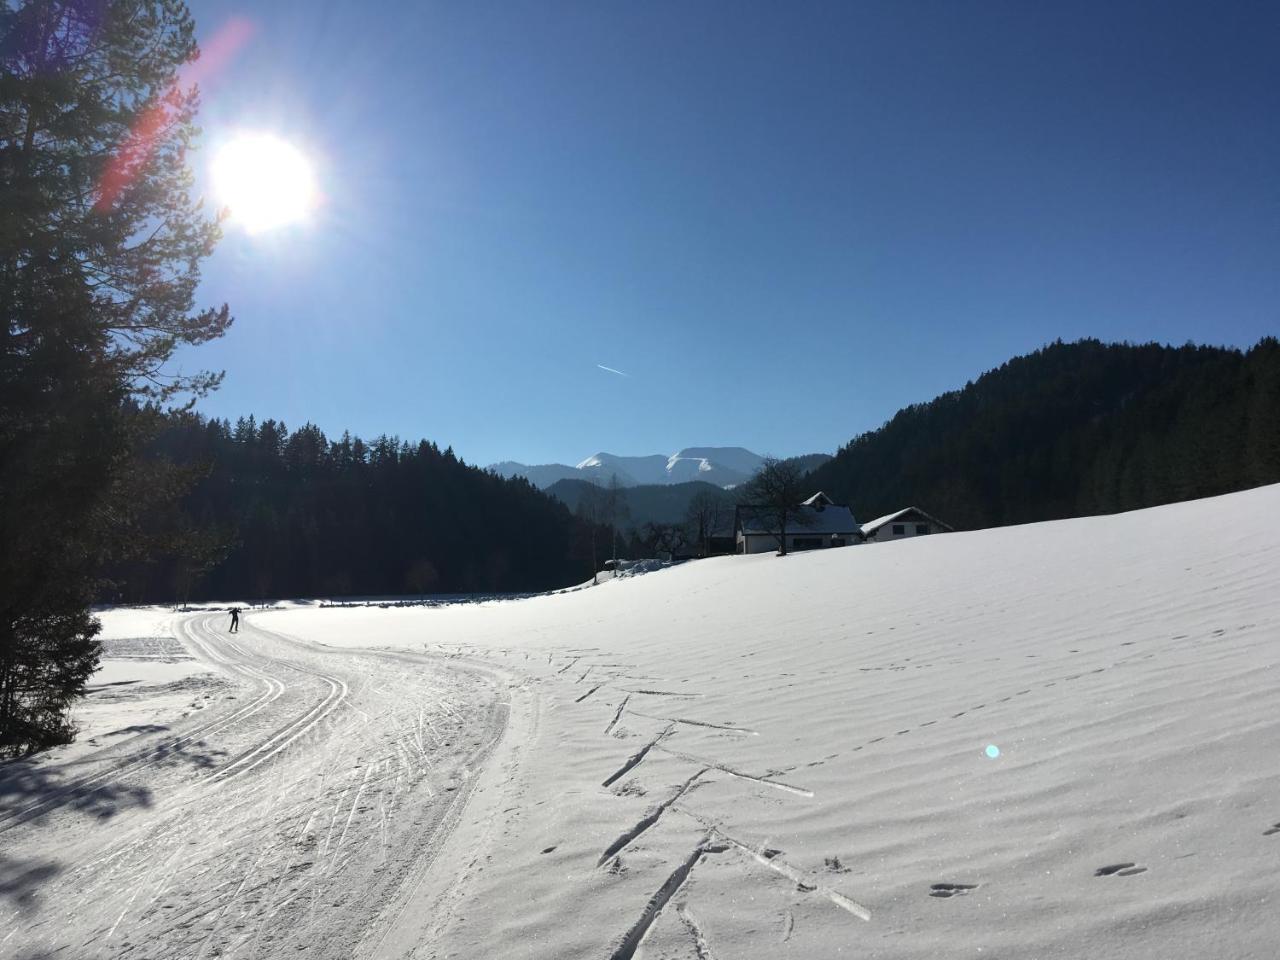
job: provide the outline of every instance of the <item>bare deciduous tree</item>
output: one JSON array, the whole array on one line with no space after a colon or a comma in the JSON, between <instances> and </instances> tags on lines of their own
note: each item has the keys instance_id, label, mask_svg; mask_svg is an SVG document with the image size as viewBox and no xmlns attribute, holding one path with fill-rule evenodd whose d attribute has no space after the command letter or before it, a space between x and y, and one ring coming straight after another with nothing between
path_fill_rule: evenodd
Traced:
<instances>
[{"instance_id":1,"label":"bare deciduous tree","mask_svg":"<svg viewBox=\"0 0 1280 960\"><path fill-rule=\"evenodd\" d=\"M612 547L612 556L616 568L617 558L617 523L629 517L630 511L622 485L619 481L617 474L612 473L607 487L600 491L601 523L609 525Z\"/></svg>"},{"instance_id":2,"label":"bare deciduous tree","mask_svg":"<svg viewBox=\"0 0 1280 960\"><path fill-rule=\"evenodd\" d=\"M789 527L810 525L813 518L800 507L805 495L804 479L806 474L796 461L766 457L758 472L741 489L741 507L751 511L752 516L764 524L766 529L778 538L781 557L787 554L786 534Z\"/></svg>"},{"instance_id":3,"label":"bare deciduous tree","mask_svg":"<svg viewBox=\"0 0 1280 960\"><path fill-rule=\"evenodd\" d=\"M674 559L676 553L688 544L688 531L683 524L649 522L642 527L638 535L645 548L657 558L662 559L661 554L667 554L667 559Z\"/></svg>"},{"instance_id":4,"label":"bare deciduous tree","mask_svg":"<svg viewBox=\"0 0 1280 960\"><path fill-rule=\"evenodd\" d=\"M701 546L704 557L710 553L710 539L725 520L729 511L725 498L710 491L704 491L695 495L691 501L686 513L686 521L697 543Z\"/></svg>"},{"instance_id":5,"label":"bare deciduous tree","mask_svg":"<svg viewBox=\"0 0 1280 960\"><path fill-rule=\"evenodd\" d=\"M597 528L601 521L603 510L603 496L602 492L593 478L584 490L582 495L577 504L576 515L586 524L590 538L593 584L598 584L598 574L599 568L597 550Z\"/></svg>"}]
</instances>

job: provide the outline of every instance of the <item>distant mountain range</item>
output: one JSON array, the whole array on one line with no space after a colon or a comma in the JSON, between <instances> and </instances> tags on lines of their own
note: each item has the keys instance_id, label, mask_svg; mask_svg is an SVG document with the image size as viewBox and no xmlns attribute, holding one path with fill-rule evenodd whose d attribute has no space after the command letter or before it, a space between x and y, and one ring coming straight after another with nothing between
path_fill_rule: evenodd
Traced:
<instances>
[{"instance_id":1,"label":"distant mountain range","mask_svg":"<svg viewBox=\"0 0 1280 960\"><path fill-rule=\"evenodd\" d=\"M622 456L601 452L585 459L575 466L564 464L528 465L512 461L493 464L488 469L504 477L523 476L540 489L546 489L562 480L584 480L606 485L614 475L620 484L627 487L680 484L699 481L728 489L745 482L759 469L765 457L740 447L695 447L683 449L673 455ZM807 469L813 469L831 458L825 454L812 454L798 458Z\"/></svg>"}]
</instances>

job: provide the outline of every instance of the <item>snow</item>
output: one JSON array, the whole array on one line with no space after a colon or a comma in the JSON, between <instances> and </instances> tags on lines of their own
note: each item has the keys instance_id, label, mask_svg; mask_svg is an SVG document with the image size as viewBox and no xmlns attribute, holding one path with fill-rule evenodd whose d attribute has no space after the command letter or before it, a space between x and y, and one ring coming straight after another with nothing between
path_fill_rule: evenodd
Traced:
<instances>
[{"instance_id":1,"label":"snow","mask_svg":"<svg viewBox=\"0 0 1280 960\"><path fill-rule=\"evenodd\" d=\"M236 780L224 838L192 861L211 865L183 880L169 860L136 858L68 873L99 920L64 914L67 892L0 916L0 941L43 947L98 943L124 908L136 956L164 956L167 936L194 952L271 956L307 942L316 956L576 958L971 957L1273 957L1280 934L1273 898L1280 836L1278 547L1259 520L1280 513L1280 486L1128 514L896 541L872 549L713 558L561 594L451 606L323 609L311 604L248 616L249 639L222 646L213 621L176 621L238 670L293 663L341 681L350 691L338 700L313 678L290 690L299 718L332 711L297 740L269 739L270 761ZM93 829L71 832L69 811L34 831L12 856L60 856L94 864ZM417 756L424 743L466 795L460 800L406 761L380 760L377 801L351 802L372 758ZM164 905L182 892L225 919L201 942ZM232 902L240 863L257 823L275 823L247 897ZM442 740L404 741L441 702L470 711ZM189 785L184 817L203 817L193 842L218 829L217 810ZM353 831L336 862L323 856L334 800ZM467 761L456 750L494 695L501 695L502 727L479 726ZM104 891L145 876L136 909Z\"/></svg>"},{"instance_id":2,"label":"snow","mask_svg":"<svg viewBox=\"0 0 1280 960\"><path fill-rule=\"evenodd\" d=\"M712 463L731 471L749 477L759 470L764 458L760 455L741 447L692 447L682 449L671 456L669 463L673 464L677 461L685 459Z\"/></svg>"},{"instance_id":3,"label":"snow","mask_svg":"<svg viewBox=\"0 0 1280 960\"><path fill-rule=\"evenodd\" d=\"M274 628L331 644L428 646L510 668L534 692L537 731L500 787L484 836L472 837L465 904L440 922L434 942L462 956L610 957L647 915L646 905L695 857L684 881L644 933L643 956L795 957L1146 957L1272 956L1280 933L1273 906L1280 782L1276 572L1280 552L1256 521L1280 513L1280 486L1225 497L1128 514L903 541L876 549L713 559L564 596L423 611L337 611L270 614ZM662 808L655 821L597 867L603 853ZM607 788L601 784L641 753L643 758Z\"/></svg>"},{"instance_id":4,"label":"snow","mask_svg":"<svg viewBox=\"0 0 1280 960\"><path fill-rule=\"evenodd\" d=\"M100 610L102 651L99 668L88 683L86 697L75 706L72 717L78 731L77 741L52 753L51 758L63 760L84 755L90 749L148 728L161 725L200 708L217 693L222 681L206 665L192 657L172 635L173 611L159 606Z\"/></svg>"},{"instance_id":5,"label":"snow","mask_svg":"<svg viewBox=\"0 0 1280 960\"><path fill-rule=\"evenodd\" d=\"M584 475L584 479L594 478L602 483L608 483L611 477L616 475L620 484L627 486L650 484L664 484L670 481L666 473L667 457L662 455L636 456L619 456L602 452L577 463L577 469Z\"/></svg>"}]
</instances>

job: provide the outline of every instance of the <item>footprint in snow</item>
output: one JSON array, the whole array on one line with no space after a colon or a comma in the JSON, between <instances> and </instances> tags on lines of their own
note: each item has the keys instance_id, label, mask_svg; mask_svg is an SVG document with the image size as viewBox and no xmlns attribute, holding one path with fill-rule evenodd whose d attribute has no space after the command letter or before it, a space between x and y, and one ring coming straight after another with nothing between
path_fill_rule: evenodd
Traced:
<instances>
[{"instance_id":1,"label":"footprint in snow","mask_svg":"<svg viewBox=\"0 0 1280 960\"><path fill-rule=\"evenodd\" d=\"M1131 862L1114 864L1098 868L1095 872L1095 877L1112 876L1130 876L1146 872L1147 868L1142 866L1138 866Z\"/></svg>"},{"instance_id":2,"label":"footprint in snow","mask_svg":"<svg viewBox=\"0 0 1280 960\"><path fill-rule=\"evenodd\" d=\"M972 890L977 888L979 884L936 883L931 885L930 892L930 897L941 898L948 898L967 895Z\"/></svg>"}]
</instances>

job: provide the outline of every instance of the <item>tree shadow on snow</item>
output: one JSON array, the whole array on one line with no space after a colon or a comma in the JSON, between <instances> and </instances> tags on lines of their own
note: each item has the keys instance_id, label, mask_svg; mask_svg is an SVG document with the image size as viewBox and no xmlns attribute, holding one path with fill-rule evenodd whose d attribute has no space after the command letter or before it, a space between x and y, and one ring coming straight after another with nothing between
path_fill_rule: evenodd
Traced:
<instances>
[{"instance_id":1,"label":"tree shadow on snow","mask_svg":"<svg viewBox=\"0 0 1280 960\"><path fill-rule=\"evenodd\" d=\"M12 858L0 853L0 901L5 901L25 915L32 912L39 906L39 893L44 884L63 871L65 867L56 861Z\"/></svg>"},{"instance_id":2,"label":"tree shadow on snow","mask_svg":"<svg viewBox=\"0 0 1280 960\"><path fill-rule=\"evenodd\" d=\"M98 779L67 774L64 768L42 767L24 759L0 767L0 831L23 822L38 821L50 812L71 809L95 819L109 819L122 810L134 807L150 807L153 802L151 789L114 780L109 774Z\"/></svg>"},{"instance_id":3,"label":"tree shadow on snow","mask_svg":"<svg viewBox=\"0 0 1280 960\"><path fill-rule=\"evenodd\" d=\"M42 763L39 757L18 759L0 765L0 838L4 830L19 823L38 822L51 813L72 809L92 819L107 820L128 809L153 807L155 800L155 773L158 769L177 771L177 786L190 782L186 774L212 771L227 757L227 751L210 747L203 740L185 744L181 739L164 739L131 753L120 754L113 762L103 765L101 753L62 763ZM157 725L141 725L113 733L141 733L164 732L168 728Z\"/></svg>"}]
</instances>

